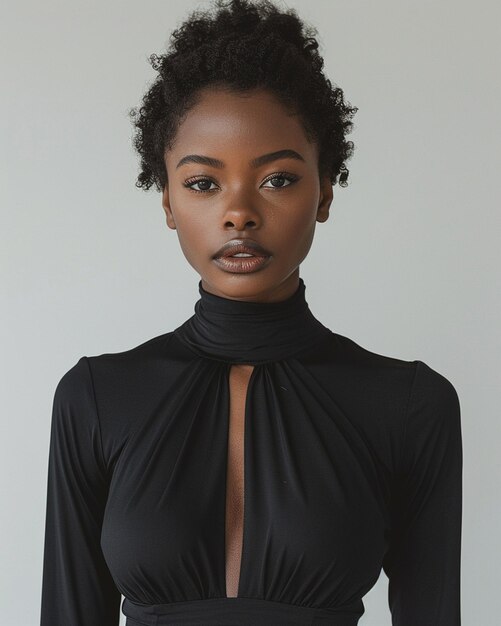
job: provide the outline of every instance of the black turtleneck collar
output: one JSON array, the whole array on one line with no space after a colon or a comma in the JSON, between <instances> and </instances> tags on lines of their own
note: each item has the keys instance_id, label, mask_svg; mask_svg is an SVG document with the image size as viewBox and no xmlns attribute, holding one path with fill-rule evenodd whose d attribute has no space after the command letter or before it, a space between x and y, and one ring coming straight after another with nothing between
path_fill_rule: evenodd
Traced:
<instances>
[{"instance_id":1,"label":"black turtleneck collar","mask_svg":"<svg viewBox=\"0 0 501 626\"><path fill-rule=\"evenodd\" d=\"M200 298L194 305L195 314L174 331L178 338L199 355L235 363L257 364L282 359L298 353L331 335L331 331L317 320L310 310L305 297L305 285L303 279L299 277L299 285L295 293L287 299L276 302L255 302L235 300L210 293L203 288L201 279L198 286Z\"/></svg>"}]
</instances>

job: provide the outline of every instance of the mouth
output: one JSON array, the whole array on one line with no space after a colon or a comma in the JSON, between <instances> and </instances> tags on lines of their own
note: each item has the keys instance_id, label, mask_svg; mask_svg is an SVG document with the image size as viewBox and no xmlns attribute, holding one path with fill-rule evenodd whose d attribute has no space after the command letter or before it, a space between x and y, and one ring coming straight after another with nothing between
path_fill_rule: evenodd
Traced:
<instances>
[{"instance_id":1,"label":"mouth","mask_svg":"<svg viewBox=\"0 0 501 626\"><path fill-rule=\"evenodd\" d=\"M272 254L255 241L251 239L233 239L224 244L213 257L214 259L227 258L231 257L235 258L268 257Z\"/></svg>"},{"instance_id":2,"label":"mouth","mask_svg":"<svg viewBox=\"0 0 501 626\"><path fill-rule=\"evenodd\" d=\"M257 242L249 238L241 238L237 239L233 239L225 243L213 257L214 262L225 271L233 273L249 273L257 271L268 265L272 258L272 254Z\"/></svg>"},{"instance_id":3,"label":"mouth","mask_svg":"<svg viewBox=\"0 0 501 626\"><path fill-rule=\"evenodd\" d=\"M248 273L257 271L264 267L268 264L272 257L271 253L254 240L247 238L243 239L234 239L227 242L220 249L213 257L214 262L222 269L228 272L235 273Z\"/></svg>"},{"instance_id":4,"label":"mouth","mask_svg":"<svg viewBox=\"0 0 501 626\"><path fill-rule=\"evenodd\" d=\"M267 266L271 259L271 256L242 255L239 252L236 256L229 255L214 258L214 262L222 269L228 272L235 273L250 273L258 271Z\"/></svg>"}]
</instances>

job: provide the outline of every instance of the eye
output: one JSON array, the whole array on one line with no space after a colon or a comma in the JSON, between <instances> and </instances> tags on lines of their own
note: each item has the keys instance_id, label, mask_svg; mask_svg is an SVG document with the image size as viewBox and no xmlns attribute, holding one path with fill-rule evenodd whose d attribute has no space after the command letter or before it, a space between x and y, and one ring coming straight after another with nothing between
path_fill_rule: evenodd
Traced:
<instances>
[{"instance_id":1,"label":"eye","mask_svg":"<svg viewBox=\"0 0 501 626\"><path fill-rule=\"evenodd\" d=\"M215 191L215 188L211 189L210 185L215 183L210 178L204 177L199 177L186 180L183 184L183 186L196 193L203 193ZM290 182L286 185L280 184L276 185L274 184L270 187L263 187L266 189L281 189L289 186L299 179L297 176L283 172L278 172L269 176L264 182L273 182L286 180ZM206 188L198 189L194 189L192 185L202 185Z\"/></svg>"},{"instance_id":2,"label":"eye","mask_svg":"<svg viewBox=\"0 0 501 626\"><path fill-rule=\"evenodd\" d=\"M203 184L209 183L210 184L214 182L211 179L204 177L199 178L187 180L182 184L190 190L196 193L203 193L207 191L214 191L214 190L206 187L205 189L192 189L192 185L204 183Z\"/></svg>"},{"instance_id":3,"label":"eye","mask_svg":"<svg viewBox=\"0 0 501 626\"><path fill-rule=\"evenodd\" d=\"M284 172L279 172L273 174L267 178L265 182L288 180L290 184L284 185L274 185L271 187L263 187L269 189L280 189L284 187L288 187L289 186L298 180L298 177L294 175L288 174Z\"/></svg>"}]
</instances>

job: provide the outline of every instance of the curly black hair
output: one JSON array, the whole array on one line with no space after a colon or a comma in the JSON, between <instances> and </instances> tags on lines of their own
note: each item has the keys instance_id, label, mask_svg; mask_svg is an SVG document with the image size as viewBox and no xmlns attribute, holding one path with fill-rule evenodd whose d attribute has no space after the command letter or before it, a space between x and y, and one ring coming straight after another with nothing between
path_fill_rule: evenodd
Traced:
<instances>
[{"instance_id":1,"label":"curly black hair","mask_svg":"<svg viewBox=\"0 0 501 626\"><path fill-rule=\"evenodd\" d=\"M162 191L167 181L164 154L172 146L181 117L194 105L202 88L222 86L238 93L261 87L271 91L289 111L298 115L309 139L319 144L319 175L329 175L332 184L346 186L349 172L344 162L353 154L354 144L344 138L353 129L351 119L358 109L344 101L342 88L333 86L322 70L324 62L318 52L317 29L302 22L293 8L282 12L270 0L214 0L213 7L216 11L197 9L171 35L167 54L151 54L148 61L159 74L143 97L139 111L136 106L128 112L135 128L133 144L141 159L141 169L135 185L147 191L154 183L158 191Z\"/></svg>"}]
</instances>

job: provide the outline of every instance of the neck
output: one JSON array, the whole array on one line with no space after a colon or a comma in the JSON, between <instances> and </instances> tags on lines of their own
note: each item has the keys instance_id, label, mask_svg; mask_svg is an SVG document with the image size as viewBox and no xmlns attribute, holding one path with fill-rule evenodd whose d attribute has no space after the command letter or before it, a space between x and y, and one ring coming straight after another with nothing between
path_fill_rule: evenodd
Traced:
<instances>
[{"instance_id":1,"label":"neck","mask_svg":"<svg viewBox=\"0 0 501 626\"><path fill-rule=\"evenodd\" d=\"M177 337L191 348L198 355L228 362L258 364L282 359L293 356L331 335L331 331L320 323L312 314L305 298L305 283L299 277L299 285L294 294L284 300L276 302L256 302L235 300L219 296L206 291L199 280L200 299L195 303L195 314L174 331Z\"/></svg>"}]
</instances>

